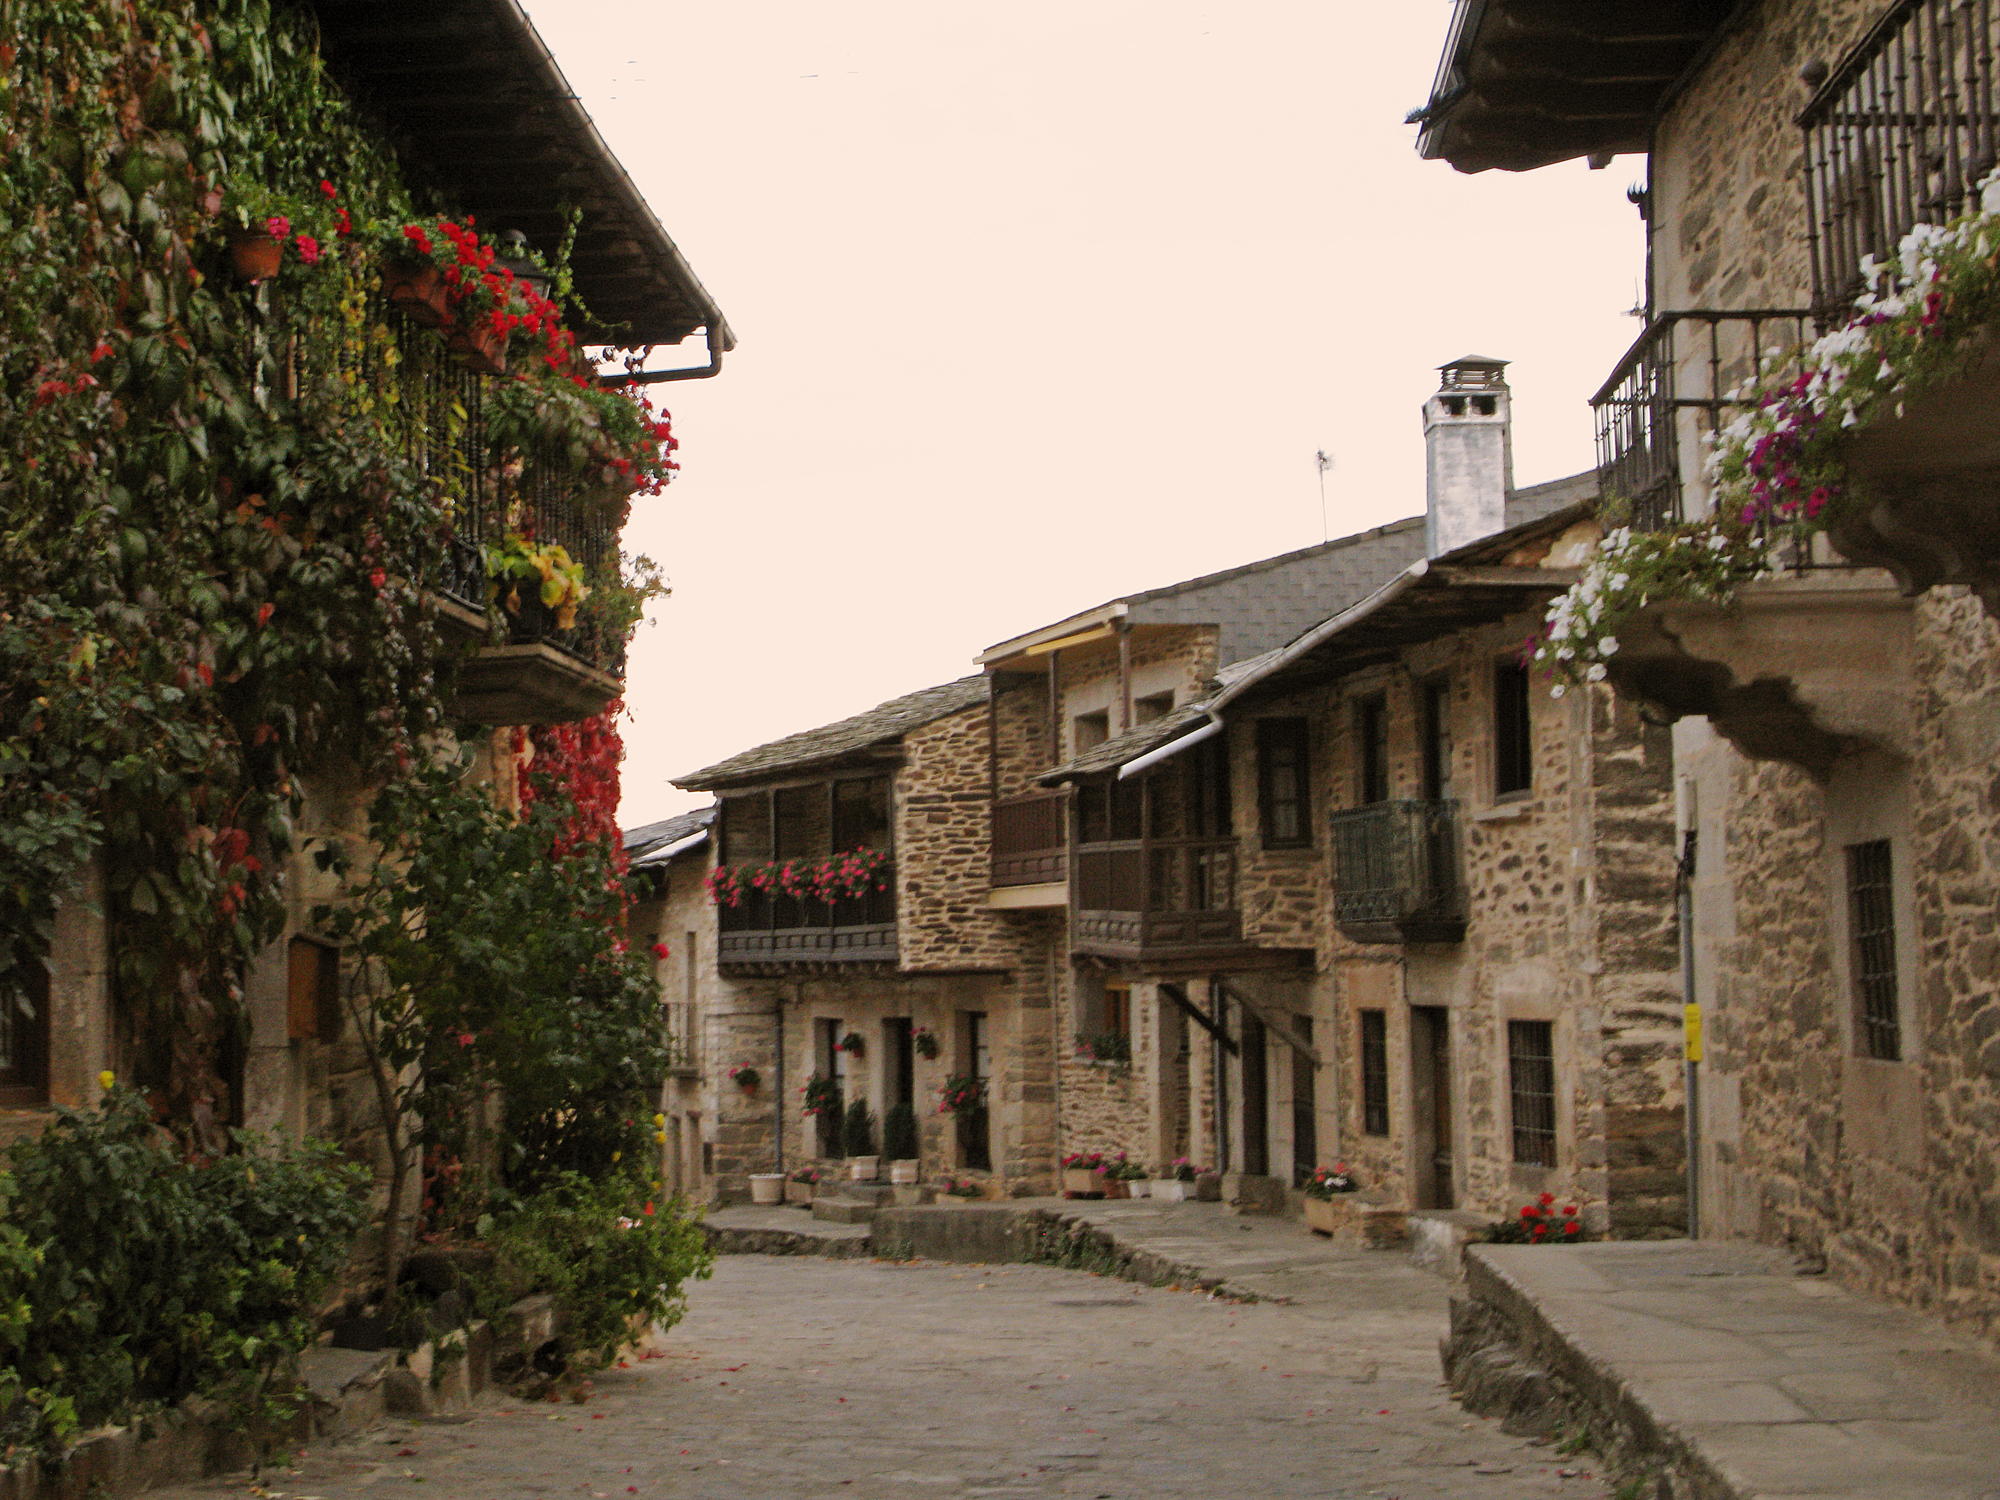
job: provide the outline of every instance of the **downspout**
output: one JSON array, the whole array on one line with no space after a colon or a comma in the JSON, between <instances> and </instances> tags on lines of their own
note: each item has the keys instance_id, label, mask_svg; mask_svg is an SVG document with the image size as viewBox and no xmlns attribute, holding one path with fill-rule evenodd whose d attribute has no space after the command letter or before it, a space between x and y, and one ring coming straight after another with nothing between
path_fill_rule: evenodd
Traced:
<instances>
[{"instance_id":1,"label":"downspout","mask_svg":"<svg viewBox=\"0 0 2000 1500\"><path fill-rule=\"evenodd\" d=\"M1701 1015L1695 984L1695 953L1692 884L1696 873L1698 841L1696 789L1692 778L1682 777L1676 785L1676 826L1681 830L1681 848L1676 871L1676 896L1684 1018L1684 1079L1686 1218L1688 1238L1700 1237L1700 1066L1703 1050Z\"/></svg>"},{"instance_id":2,"label":"downspout","mask_svg":"<svg viewBox=\"0 0 2000 1500\"><path fill-rule=\"evenodd\" d=\"M785 1078L785 1001L779 997L774 1008L774 1135L776 1156L773 1170L785 1172L784 1122L787 1096ZM802 981L793 980L793 1001L802 1003Z\"/></svg>"},{"instance_id":3,"label":"downspout","mask_svg":"<svg viewBox=\"0 0 2000 1500\"><path fill-rule=\"evenodd\" d=\"M1227 1054L1223 1040L1227 1033L1228 995L1219 983L1217 976L1209 976L1209 1001L1218 1027L1212 1042L1213 1071L1215 1104L1214 1113L1215 1171L1219 1174L1229 1171L1229 1154Z\"/></svg>"},{"instance_id":4,"label":"downspout","mask_svg":"<svg viewBox=\"0 0 2000 1500\"><path fill-rule=\"evenodd\" d=\"M723 341L718 337L714 324L702 327L709 357L705 365L652 371L639 371L596 377L600 387L612 389L677 381L712 378L721 372L724 352Z\"/></svg>"}]
</instances>

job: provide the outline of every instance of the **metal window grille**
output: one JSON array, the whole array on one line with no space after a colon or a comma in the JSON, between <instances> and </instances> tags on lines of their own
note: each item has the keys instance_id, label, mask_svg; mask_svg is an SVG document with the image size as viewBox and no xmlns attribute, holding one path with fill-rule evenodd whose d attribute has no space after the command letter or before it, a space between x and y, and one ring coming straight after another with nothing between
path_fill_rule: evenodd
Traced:
<instances>
[{"instance_id":1,"label":"metal window grille","mask_svg":"<svg viewBox=\"0 0 2000 1500\"><path fill-rule=\"evenodd\" d=\"M1917 222L1942 223L1977 206L1977 185L1995 164L2000 131L1994 96L2000 0L1902 0L1829 77L1799 119L1805 135L1807 184L1817 309L1825 315L1860 291L1859 265L1865 254L1884 260Z\"/></svg>"},{"instance_id":2,"label":"metal window grille","mask_svg":"<svg viewBox=\"0 0 2000 1500\"><path fill-rule=\"evenodd\" d=\"M1389 1089L1385 1011L1364 1009L1360 1014L1360 1041L1362 1076L1363 1131L1368 1135L1385 1136L1389 1134Z\"/></svg>"},{"instance_id":3,"label":"metal window grille","mask_svg":"<svg viewBox=\"0 0 2000 1500\"><path fill-rule=\"evenodd\" d=\"M1545 1021L1509 1021L1508 1037L1514 1161L1521 1164L1545 1167L1556 1167L1556 1084L1553 1045L1553 1023Z\"/></svg>"},{"instance_id":4,"label":"metal window grille","mask_svg":"<svg viewBox=\"0 0 2000 1500\"><path fill-rule=\"evenodd\" d=\"M1901 1060L1901 1050L1892 877L1891 845L1886 839L1852 845L1846 849L1854 975L1859 1007L1859 1044L1864 1056L1891 1061Z\"/></svg>"}]
</instances>

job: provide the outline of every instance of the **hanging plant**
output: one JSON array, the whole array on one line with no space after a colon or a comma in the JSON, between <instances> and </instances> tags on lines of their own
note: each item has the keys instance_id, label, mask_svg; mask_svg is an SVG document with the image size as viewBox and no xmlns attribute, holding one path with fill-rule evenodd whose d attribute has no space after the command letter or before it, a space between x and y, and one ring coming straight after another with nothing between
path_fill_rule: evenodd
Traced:
<instances>
[{"instance_id":1,"label":"hanging plant","mask_svg":"<svg viewBox=\"0 0 2000 1500\"><path fill-rule=\"evenodd\" d=\"M752 1066L733 1066L728 1070L727 1077L744 1095L753 1095L761 1086L761 1074L758 1069Z\"/></svg>"},{"instance_id":2,"label":"hanging plant","mask_svg":"<svg viewBox=\"0 0 2000 1500\"><path fill-rule=\"evenodd\" d=\"M865 1040L859 1032L850 1031L843 1036L836 1045L836 1050L856 1058L863 1056L865 1049Z\"/></svg>"},{"instance_id":3,"label":"hanging plant","mask_svg":"<svg viewBox=\"0 0 2000 1500\"><path fill-rule=\"evenodd\" d=\"M949 1077L940 1092L939 1112L956 1116L970 1114L985 1108L987 1100L987 1080L977 1075L969 1074L957 1074Z\"/></svg>"},{"instance_id":4,"label":"hanging plant","mask_svg":"<svg viewBox=\"0 0 2000 1500\"><path fill-rule=\"evenodd\" d=\"M912 1031L912 1046L917 1055L927 1060L936 1060L941 1056L942 1048L938 1038L926 1028L919 1026Z\"/></svg>"}]
</instances>

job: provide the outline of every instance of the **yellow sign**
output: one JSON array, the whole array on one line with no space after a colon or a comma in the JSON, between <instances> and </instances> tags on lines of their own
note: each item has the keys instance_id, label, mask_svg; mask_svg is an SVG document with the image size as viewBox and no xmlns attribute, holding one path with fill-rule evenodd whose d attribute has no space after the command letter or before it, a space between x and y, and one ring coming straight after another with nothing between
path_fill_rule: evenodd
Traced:
<instances>
[{"instance_id":1,"label":"yellow sign","mask_svg":"<svg viewBox=\"0 0 2000 1500\"><path fill-rule=\"evenodd\" d=\"M1703 1054L1703 1025L1700 1004L1691 1003L1684 1006L1684 1040L1686 1062L1701 1063Z\"/></svg>"}]
</instances>

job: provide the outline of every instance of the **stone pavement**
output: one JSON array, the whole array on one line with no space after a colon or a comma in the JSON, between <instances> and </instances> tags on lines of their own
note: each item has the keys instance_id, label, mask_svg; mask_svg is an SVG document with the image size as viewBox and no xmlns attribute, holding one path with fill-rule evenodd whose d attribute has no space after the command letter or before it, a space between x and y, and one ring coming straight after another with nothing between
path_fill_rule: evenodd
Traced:
<instances>
[{"instance_id":1,"label":"stone pavement","mask_svg":"<svg viewBox=\"0 0 2000 1500\"><path fill-rule=\"evenodd\" d=\"M1676 1241L1541 1247L1481 1246L1466 1255L1470 1301L1455 1308L1451 1360L1455 1380L1479 1409L1511 1409L1514 1426L1534 1426L1539 1412L1572 1422L1583 1415L1604 1446L1665 1483L1643 1493L1702 1500L1916 1500L2000 1500L2000 1362L1918 1314L1849 1293L1821 1276L1802 1276L1776 1252L1746 1246Z\"/></svg>"},{"instance_id":2,"label":"stone pavement","mask_svg":"<svg viewBox=\"0 0 2000 1500\"><path fill-rule=\"evenodd\" d=\"M1564 1458L1460 1411L1439 1383L1434 1344L1444 1325L1444 1287L1387 1257L1374 1257L1379 1279L1356 1274L1352 1317L1310 1316L1300 1307L1232 1302L1042 1266L989 1266L732 1254L692 1293L690 1317L660 1343L661 1356L607 1374L583 1405L497 1404L465 1421L394 1424L356 1441L310 1449L295 1472L266 1472L260 1492L241 1478L155 1493L167 1500L259 1493L288 1500L371 1500L412 1493L455 1500L518 1500L543 1496L696 1500L969 1500L973 1497L1255 1500L1607 1500L1584 1460Z\"/></svg>"}]
</instances>

